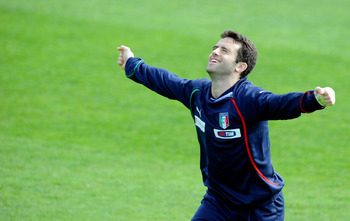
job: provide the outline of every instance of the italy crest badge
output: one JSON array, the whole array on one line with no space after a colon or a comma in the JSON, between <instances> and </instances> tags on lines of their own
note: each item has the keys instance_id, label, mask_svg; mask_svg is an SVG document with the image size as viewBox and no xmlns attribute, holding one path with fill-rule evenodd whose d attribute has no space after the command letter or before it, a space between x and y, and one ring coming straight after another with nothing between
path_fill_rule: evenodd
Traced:
<instances>
[{"instance_id":1,"label":"italy crest badge","mask_svg":"<svg viewBox=\"0 0 350 221\"><path fill-rule=\"evenodd\" d=\"M220 113L219 116L219 123L221 128L224 129L228 128L229 126L229 116L228 112L224 112L226 113Z\"/></svg>"}]
</instances>

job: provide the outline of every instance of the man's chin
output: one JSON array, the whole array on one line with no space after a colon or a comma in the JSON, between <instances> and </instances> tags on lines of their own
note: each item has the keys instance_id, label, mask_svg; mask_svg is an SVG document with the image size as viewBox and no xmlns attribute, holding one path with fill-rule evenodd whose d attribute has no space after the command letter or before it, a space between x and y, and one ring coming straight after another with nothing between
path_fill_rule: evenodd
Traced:
<instances>
[{"instance_id":1,"label":"man's chin","mask_svg":"<svg viewBox=\"0 0 350 221\"><path fill-rule=\"evenodd\" d=\"M213 68L208 65L206 69L206 72L210 74L215 72L214 68Z\"/></svg>"}]
</instances>

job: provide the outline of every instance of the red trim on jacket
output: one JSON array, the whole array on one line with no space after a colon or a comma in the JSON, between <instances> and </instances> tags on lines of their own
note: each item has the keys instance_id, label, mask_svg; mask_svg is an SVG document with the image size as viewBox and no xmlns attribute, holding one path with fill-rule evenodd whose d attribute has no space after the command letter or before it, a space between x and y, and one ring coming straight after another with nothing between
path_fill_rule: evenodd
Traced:
<instances>
[{"instance_id":1,"label":"red trim on jacket","mask_svg":"<svg viewBox=\"0 0 350 221\"><path fill-rule=\"evenodd\" d=\"M302 96L300 102L300 107L302 112L307 113L311 113L315 111L305 111L302 107L302 101L306 93L307 93L310 95L314 94L309 92L309 91L306 91Z\"/></svg>"},{"instance_id":2,"label":"red trim on jacket","mask_svg":"<svg viewBox=\"0 0 350 221\"><path fill-rule=\"evenodd\" d=\"M275 183L267 179L261 172L256 165L252 157L248 143L247 130L244 118L243 117L239 110L235 101L233 98L230 98L232 101L241 119L243 125L244 135L245 142L246 146L246 149L250 160L254 168L259 175L267 182L273 185L280 185L277 183Z\"/></svg>"}]
</instances>

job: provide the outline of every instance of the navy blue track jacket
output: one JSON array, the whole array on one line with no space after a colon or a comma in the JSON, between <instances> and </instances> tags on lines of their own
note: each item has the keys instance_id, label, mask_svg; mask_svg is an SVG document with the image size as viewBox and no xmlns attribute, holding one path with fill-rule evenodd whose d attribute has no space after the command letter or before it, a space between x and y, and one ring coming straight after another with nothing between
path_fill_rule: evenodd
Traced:
<instances>
[{"instance_id":1,"label":"navy blue track jacket","mask_svg":"<svg viewBox=\"0 0 350 221\"><path fill-rule=\"evenodd\" d=\"M127 77L170 99L174 99L183 103L191 112L195 124L200 147L200 164L204 185L208 188L208 192L228 203L239 206L266 201L281 191L284 184L282 177L274 171L270 154L270 144L268 132L268 120L289 119L298 117L304 112L308 113L323 108L317 101L312 90L304 93L290 93L282 95L277 95L255 86L245 78L240 80L217 99L213 99L211 95L211 81L207 79L188 80L180 78L166 70L149 66L141 58L129 58L126 64L125 71Z\"/></svg>"}]
</instances>

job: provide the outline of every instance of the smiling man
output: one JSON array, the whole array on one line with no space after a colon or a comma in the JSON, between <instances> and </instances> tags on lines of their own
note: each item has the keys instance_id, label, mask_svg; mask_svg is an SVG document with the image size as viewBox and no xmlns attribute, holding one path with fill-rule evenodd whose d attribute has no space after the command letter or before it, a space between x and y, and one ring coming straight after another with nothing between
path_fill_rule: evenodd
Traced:
<instances>
[{"instance_id":1,"label":"smiling man","mask_svg":"<svg viewBox=\"0 0 350 221\"><path fill-rule=\"evenodd\" d=\"M269 221L284 220L284 201L282 191L284 184L282 177L274 171L270 154L270 144L268 132L268 120L279 120L297 118L303 113L309 113L335 104L335 94L332 88L320 88L302 93L295 92L282 95L277 95L255 86L247 79L247 75L254 69L257 59L258 52L254 44L244 36L232 30L228 30L223 32L219 41L213 48L208 60L207 71L211 80L205 79L188 80L179 77L166 70L147 65L141 58L135 58L129 47L123 46L117 47L121 52L118 59L118 63L125 71L127 77L145 86L163 96L180 101L190 110L195 124L200 147L200 167L204 184L208 189L199 207L192 220L207 220L211 221L230 220L265 220Z\"/></svg>"}]
</instances>

